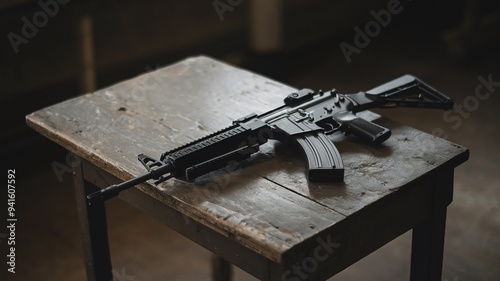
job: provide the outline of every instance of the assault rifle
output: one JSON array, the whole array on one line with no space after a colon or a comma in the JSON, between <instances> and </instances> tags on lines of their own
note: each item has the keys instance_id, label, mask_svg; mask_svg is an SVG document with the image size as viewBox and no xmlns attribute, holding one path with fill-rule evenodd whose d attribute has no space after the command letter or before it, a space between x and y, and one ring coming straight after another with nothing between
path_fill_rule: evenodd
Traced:
<instances>
[{"instance_id":1,"label":"assault rifle","mask_svg":"<svg viewBox=\"0 0 500 281\"><path fill-rule=\"evenodd\" d=\"M234 121L232 126L162 154L159 160L140 153L138 159L147 169L148 173L116 185L111 186L91 194L87 197L89 204L95 201L106 200L118 195L121 191L151 179L157 184L173 177L183 180L192 181L200 176L244 160L259 151L259 147L271 138L286 143L295 143L300 146L307 160L308 178L310 182L327 181L342 181L344 174L343 164L339 152L327 135L339 131L345 134L351 133L373 144L380 144L390 137L391 130L363 119L354 114L372 108L408 107L448 109L453 108L453 101L449 98L413 76L405 75L368 91L345 95L334 89L325 92L302 89L287 96L284 100L284 105L260 115L252 114Z\"/></svg>"}]
</instances>

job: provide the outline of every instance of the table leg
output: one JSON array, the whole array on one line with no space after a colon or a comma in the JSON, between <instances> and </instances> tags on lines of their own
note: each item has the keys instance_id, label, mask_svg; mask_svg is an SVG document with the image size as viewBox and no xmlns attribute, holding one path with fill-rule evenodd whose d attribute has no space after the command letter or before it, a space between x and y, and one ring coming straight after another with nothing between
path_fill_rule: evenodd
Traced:
<instances>
[{"instance_id":1,"label":"table leg","mask_svg":"<svg viewBox=\"0 0 500 281\"><path fill-rule=\"evenodd\" d=\"M436 281L441 280L442 272L446 217L447 211L447 206L451 203L453 195L453 170L444 172L438 174L436 183L434 187L434 199L431 216L413 228L412 239L411 267L410 278L411 281L418 281L422 280L429 281Z\"/></svg>"},{"instance_id":2,"label":"table leg","mask_svg":"<svg viewBox=\"0 0 500 281\"><path fill-rule=\"evenodd\" d=\"M212 260L212 276L213 274L212 280L217 281L230 281L232 278L232 273L231 264L222 258L216 255L213 255Z\"/></svg>"},{"instance_id":3,"label":"table leg","mask_svg":"<svg viewBox=\"0 0 500 281\"><path fill-rule=\"evenodd\" d=\"M93 204L89 206L87 203L86 196L99 188L84 180L81 164L80 166L74 168L74 181L76 193L76 199L81 228L85 259L87 276L87 280L92 281L111 281L113 279L109 248L107 231L106 214L104 202Z\"/></svg>"}]
</instances>

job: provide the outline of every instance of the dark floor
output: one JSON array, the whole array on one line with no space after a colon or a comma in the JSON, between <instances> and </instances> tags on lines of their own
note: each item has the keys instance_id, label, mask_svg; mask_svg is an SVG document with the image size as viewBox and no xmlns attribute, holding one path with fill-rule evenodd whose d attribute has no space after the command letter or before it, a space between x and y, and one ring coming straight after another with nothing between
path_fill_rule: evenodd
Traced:
<instances>
[{"instance_id":1,"label":"dark floor","mask_svg":"<svg viewBox=\"0 0 500 281\"><path fill-rule=\"evenodd\" d=\"M405 73L412 73L453 98L457 104L464 106L466 113L462 116L453 113L454 120L446 119L441 111L398 109L378 111L384 115L429 133L441 128L449 140L470 148L471 154L470 160L456 169L454 201L449 208L442 280L454 281L477 280L500 280L500 149L498 145L500 137L500 87L493 87L490 96L481 101L473 96L479 83L478 76L500 81L500 53L488 52L476 63L466 67L449 58L439 42L398 41L398 48L393 48L394 42L389 38L379 38L359 54L353 55L351 64L347 64L338 50L338 43L319 51L293 57L296 66L293 71L280 75L277 79L295 87L326 88L335 87L341 91L352 92L369 88ZM16 232L16 275L6 274L3 258L0 280L84 280L85 276L78 222L70 174L60 170L61 179L53 168L66 164L66 153L54 145L35 138L27 141L34 144L18 154L27 165L13 160L11 168L15 168L18 181L17 198L18 228ZM108 204L109 237L116 280L210 280L210 253L118 200L111 200ZM406 233L336 276L330 280L408 280L411 233ZM235 269L235 280L256 280L247 274ZM5 240L0 245L3 254L6 245Z\"/></svg>"}]
</instances>

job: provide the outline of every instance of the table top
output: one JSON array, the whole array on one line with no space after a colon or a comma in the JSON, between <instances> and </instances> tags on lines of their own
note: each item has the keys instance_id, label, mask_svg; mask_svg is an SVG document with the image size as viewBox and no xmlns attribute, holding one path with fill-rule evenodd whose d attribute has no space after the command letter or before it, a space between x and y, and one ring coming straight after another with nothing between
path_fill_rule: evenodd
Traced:
<instances>
[{"instance_id":1,"label":"table top","mask_svg":"<svg viewBox=\"0 0 500 281\"><path fill-rule=\"evenodd\" d=\"M345 225L353 215L372 212L376 202L385 200L389 195L396 195L411 183L441 167L455 168L468 158L468 149L368 112L361 115L393 130L391 138L379 146L368 145L351 136L335 134L331 137L340 151L345 167L345 179L343 183L313 183L306 181L305 162L298 150L277 142L269 142L240 169L230 173L218 172L207 175L192 183L172 179L157 186L147 183L137 186L140 190L189 217L277 263L281 262L284 255L316 239L319 234ZM234 120L252 113L258 114L282 105L284 97L295 90L291 87L207 57L200 56L186 59L167 67L156 70L101 90L72 99L27 115L27 124L46 137L113 175L124 180L143 174L145 169L136 158L141 153L158 158L162 153L226 127Z\"/></svg>"}]
</instances>

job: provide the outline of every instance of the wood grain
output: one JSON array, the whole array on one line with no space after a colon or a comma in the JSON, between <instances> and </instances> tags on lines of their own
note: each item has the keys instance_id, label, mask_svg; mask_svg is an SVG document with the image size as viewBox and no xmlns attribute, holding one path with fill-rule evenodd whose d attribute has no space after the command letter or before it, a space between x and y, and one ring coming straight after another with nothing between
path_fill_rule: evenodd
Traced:
<instances>
[{"instance_id":1,"label":"wood grain","mask_svg":"<svg viewBox=\"0 0 500 281\"><path fill-rule=\"evenodd\" d=\"M418 206L404 203L415 195L417 204L425 204L429 192L415 184L425 177L432 183L437 175L429 175L436 169L453 168L467 159L468 149L383 118L375 121L393 130L393 136L382 145L374 147L363 143L350 136L336 135L332 137L339 149L346 167L345 183L319 184L308 183L305 176L305 163L297 149L275 142L268 143L240 169L230 172L217 172L207 175L193 183L171 180L156 187L148 183L137 186L140 191L202 225L238 243L270 260L282 272L286 270L283 258L289 266L305 257L298 252L307 248L314 249L318 238L337 233L339 242L344 248L353 243L349 237L355 231L361 240L367 228L366 221L377 210L373 223L390 224L383 220L384 216L393 217L397 214L413 214ZM115 177L125 180L146 172L135 157L141 152L158 158L161 153L230 125L231 121L254 112L261 113L281 105L283 99L293 88L246 71L235 68L206 57L197 57L188 59L96 92L55 105L27 116L27 123L35 130ZM415 216L405 222L397 223L394 231L367 249L374 250L423 217ZM378 117L366 112L365 117L373 119ZM360 251L359 256L366 254L366 250Z\"/></svg>"}]
</instances>

